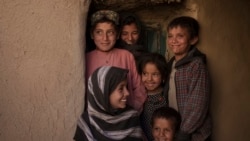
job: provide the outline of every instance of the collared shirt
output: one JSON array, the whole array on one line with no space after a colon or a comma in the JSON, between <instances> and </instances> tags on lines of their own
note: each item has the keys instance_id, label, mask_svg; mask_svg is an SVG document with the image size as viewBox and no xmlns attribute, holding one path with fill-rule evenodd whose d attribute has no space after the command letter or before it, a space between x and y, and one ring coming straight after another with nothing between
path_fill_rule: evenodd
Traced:
<instances>
[{"instance_id":1,"label":"collared shirt","mask_svg":"<svg viewBox=\"0 0 250 141\"><path fill-rule=\"evenodd\" d=\"M210 82L209 77L208 70L205 63L206 62L204 54L200 53L197 48L193 48L186 57L178 61L175 65L176 71L175 75L176 95L178 110L182 117L182 121L180 129L181 132L191 135L192 141L203 141L211 135L212 126L211 119L209 114L210 92ZM167 67L171 68L174 58L173 57Z\"/></svg>"}]
</instances>

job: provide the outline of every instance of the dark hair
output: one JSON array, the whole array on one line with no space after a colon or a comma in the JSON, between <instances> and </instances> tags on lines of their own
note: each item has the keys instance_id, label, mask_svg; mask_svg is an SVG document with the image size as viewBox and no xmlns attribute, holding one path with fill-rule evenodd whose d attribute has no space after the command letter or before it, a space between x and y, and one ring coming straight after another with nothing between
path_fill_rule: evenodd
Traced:
<instances>
[{"instance_id":1,"label":"dark hair","mask_svg":"<svg viewBox=\"0 0 250 141\"><path fill-rule=\"evenodd\" d=\"M137 44L141 44L142 45L144 41L143 40L143 36L144 32L143 30L144 26L138 16L133 13L127 12L124 12L120 13L120 27L122 31L122 28L126 25L130 25L134 23L136 26L139 34L139 38L137 42Z\"/></svg>"},{"instance_id":2,"label":"dark hair","mask_svg":"<svg viewBox=\"0 0 250 141\"><path fill-rule=\"evenodd\" d=\"M195 38L193 37L198 37L199 35L199 24L197 20L191 17L185 16L180 16L182 17L178 17L172 20L169 24L167 28L167 31L169 31L169 30L178 26L183 27L181 28L185 28L187 29L191 39Z\"/></svg>"},{"instance_id":3,"label":"dark hair","mask_svg":"<svg viewBox=\"0 0 250 141\"><path fill-rule=\"evenodd\" d=\"M151 121L152 128L154 124L154 120L158 118L162 118L168 120L170 120L172 124L174 127L174 131L176 132L180 129L181 121L182 120L181 117L180 113L178 112L174 109L170 107L161 107L157 109L153 112L152 116Z\"/></svg>"},{"instance_id":4,"label":"dark hair","mask_svg":"<svg viewBox=\"0 0 250 141\"><path fill-rule=\"evenodd\" d=\"M135 23L137 28L140 34L141 26L141 24L138 18L139 17L137 17L134 15L126 13L122 13L120 17L121 17L120 20L120 22L121 28L126 25L131 25L129 24Z\"/></svg>"},{"instance_id":5,"label":"dark hair","mask_svg":"<svg viewBox=\"0 0 250 141\"><path fill-rule=\"evenodd\" d=\"M146 65L146 64L150 63L155 64L155 65L160 72L161 76L163 81L166 81L167 75L167 63L166 58L162 55L158 53L148 53L144 55L143 55L141 59L138 64L138 73L141 74L143 73L143 69ZM161 84L164 85L164 83Z\"/></svg>"}]
</instances>

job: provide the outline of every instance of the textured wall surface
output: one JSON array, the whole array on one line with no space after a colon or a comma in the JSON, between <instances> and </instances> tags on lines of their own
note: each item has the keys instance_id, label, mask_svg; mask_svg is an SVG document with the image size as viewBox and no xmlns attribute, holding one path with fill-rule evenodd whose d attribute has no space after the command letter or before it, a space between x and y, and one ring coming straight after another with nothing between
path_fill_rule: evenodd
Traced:
<instances>
[{"instance_id":1,"label":"textured wall surface","mask_svg":"<svg viewBox=\"0 0 250 141\"><path fill-rule=\"evenodd\" d=\"M82 111L83 107L84 89L84 44L85 20L90 0L21 0L14 0L10 1L4 0L0 0L0 128L0 141L67 141L71 140L75 130L76 120ZM187 9L183 9L188 13L183 13L183 11L168 11L178 15L185 14L194 16L201 22L201 36L200 43L198 47L207 54L211 74L213 83L213 90L211 106L211 110L214 123L213 141L244 141L249 140L250 136L250 106L249 102L250 96L250 66L250 52L248 36L250 32L249 22L250 24L249 12L250 2L246 0L237 1L231 0L222 0L218 1L214 0L207 1L201 0L187 0ZM164 20L158 19L159 22L168 22L168 18L172 18L172 16L167 14ZM160 8L154 10L162 12Z\"/></svg>"},{"instance_id":2,"label":"textured wall surface","mask_svg":"<svg viewBox=\"0 0 250 141\"><path fill-rule=\"evenodd\" d=\"M79 0L22 0L11 0L13 1L0 0L0 128L0 141L68 141L72 139L75 130L76 120L83 108L84 89L84 57L83 59L84 46L85 18L87 13L89 1Z\"/></svg>"},{"instance_id":3,"label":"textured wall surface","mask_svg":"<svg viewBox=\"0 0 250 141\"><path fill-rule=\"evenodd\" d=\"M213 92L211 105L212 109L211 108L214 122L214 132L213 137L215 141L247 141L250 137L250 102L249 104L250 96L250 47L249 49L250 42L249 37L250 29L249 25L250 21L249 15L250 9L250 2L247 0L236 1L232 0L222 0L218 1L214 0L208 1L198 0L200 8L198 18L202 26L202 36L201 43L199 47L207 54L213 82Z\"/></svg>"}]
</instances>

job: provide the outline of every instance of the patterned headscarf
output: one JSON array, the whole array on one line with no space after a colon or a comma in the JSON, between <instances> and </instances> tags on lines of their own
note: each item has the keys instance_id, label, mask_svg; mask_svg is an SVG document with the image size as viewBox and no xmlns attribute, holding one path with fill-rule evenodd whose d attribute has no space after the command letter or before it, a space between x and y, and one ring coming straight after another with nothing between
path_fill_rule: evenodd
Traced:
<instances>
[{"instance_id":1,"label":"patterned headscarf","mask_svg":"<svg viewBox=\"0 0 250 141\"><path fill-rule=\"evenodd\" d=\"M88 81L87 102L87 110L83 113L81 117L78 121L77 128L74 139L77 141L79 140L90 141L141 141L142 135L142 131L140 127L139 117L139 113L135 110L128 106L124 109L112 109L110 103L109 99L110 95L115 89L121 81L125 80L127 77L128 70L123 69L115 67L108 66L104 66L97 69L90 77Z\"/></svg>"},{"instance_id":2,"label":"patterned headscarf","mask_svg":"<svg viewBox=\"0 0 250 141\"><path fill-rule=\"evenodd\" d=\"M112 21L117 25L119 25L119 14L114 11L110 10L100 10L96 12L91 16L91 25L93 25L98 21L105 17L106 18Z\"/></svg>"}]
</instances>

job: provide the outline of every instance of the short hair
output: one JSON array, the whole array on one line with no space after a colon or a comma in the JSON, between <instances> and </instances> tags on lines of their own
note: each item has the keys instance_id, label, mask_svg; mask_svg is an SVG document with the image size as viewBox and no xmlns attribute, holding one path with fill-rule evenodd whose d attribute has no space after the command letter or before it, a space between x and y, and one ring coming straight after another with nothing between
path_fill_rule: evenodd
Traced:
<instances>
[{"instance_id":1,"label":"short hair","mask_svg":"<svg viewBox=\"0 0 250 141\"><path fill-rule=\"evenodd\" d=\"M181 121L182 120L181 117L180 113L178 112L174 109L170 107L161 107L157 109L153 112L152 116L151 121L152 128L154 124L154 120L160 118L167 119L165 120L170 120L174 128L175 133L176 132L180 129Z\"/></svg>"},{"instance_id":2,"label":"short hair","mask_svg":"<svg viewBox=\"0 0 250 141\"><path fill-rule=\"evenodd\" d=\"M126 25L131 25L129 24L135 23L136 26L139 32L141 32L141 28L142 24L140 20L137 15L136 15L132 13L126 12L124 12L120 14L120 22L121 28Z\"/></svg>"},{"instance_id":3,"label":"short hair","mask_svg":"<svg viewBox=\"0 0 250 141\"><path fill-rule=\"evenodd\" d=\"M139 74L142 74L143 73L143 69L146 65L146 64L150 63L155 64L155 65L160 72L162 79L166 81L167 76L168 72L166 71L168 71L166 58L162 55L158 53L154 52L155 53L148 53L142 56L141 59L138 64L138 70Z\"/></svg>"},{"instance_id":4,"label":"short hair","mask_svg":"<svg viewBox=\"0 0 250 141\"><path fill-rule=\"evenodd\" d=\"M167 31L169 31L169 30L178 26L183 27L181 28L185 28L187 29L191 39L195 38L193 37L198 37L199 35L199 31L200 27L198 21L195 19L191 17L187 16L180 16L182 17L178 17L172 20L169 24L167 28Z\"/></svg>"}]
</instances>

